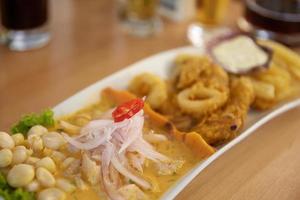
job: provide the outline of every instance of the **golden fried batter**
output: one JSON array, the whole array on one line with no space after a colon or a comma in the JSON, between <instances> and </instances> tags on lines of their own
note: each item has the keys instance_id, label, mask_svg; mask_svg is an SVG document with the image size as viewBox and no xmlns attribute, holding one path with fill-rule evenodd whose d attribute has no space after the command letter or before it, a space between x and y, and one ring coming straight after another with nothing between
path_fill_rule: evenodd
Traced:
<instances>
[{"instance_id":1,"label":"golden fried batter","mask_svg":"<svg viewBox=\"0 0 300 200\"><path fill-rule=\"evenodd\" d=\"M222 143L233 138L238 134L242 127L248 112L250 106L254 98L254 94L253 87L251 81L247 78L244 77L240 78L231 78L230 87L230 96L228 101L225 106L205 117L201 120L199 124L194 127L193 130L201 135L209 144L213 145L217 145Z\"/></svg>"},{"instance_id":2,"label":"golden fried batter","mask_svg":"<svg viewBox=\"0 0 300 200\"><path fill-rule=\"evenodd\" d=\"M165 82L156 75L149 73L142 73L133 78L129 84L129 90L135 94L140 97L142 97L146 96L146 101L150 104L152 108L157 109L167 100L167 86Z\"/></svg>"},{"instance_id":3,"label":"golden fried batter","mask_svg":"<svg viewBox=\"0 0 300 200\"><path fill-rule=\"evenodd\" d=\"M178 93L177 97L177 101L179 106L184 113L187 113L197 117L204 115L211 112L224 105L226 102L228 98L228 92L223 92L218 90L214 88L205 87L203 83L199 81L199 82L195 83L192 87L185 89Z\"/></svg>"},{"instance_id":4,"label":"golden fried batter","mask_svg":"<svg viewBox=\"0 0 300 200\"><path fill-rule=\"evenodd\" d=\"M175 63L177 68L176 70L177 76L175 80L177 89L181 90L187 88L191 87L194 83L201 82L206 87L220 90L222 92L228 92L228 83L229 81L228 74L224 71L225 70L210 60L210 57L204 56L180 55L182 56L178 56Z\"/></svg>"},{"instance_id":5,"label":"golden fried batter","mask_svg":"<svg viewBox=\"0 0 300 200\"><path fill-rule=\"evenodd\" d=\"M269 92L267 91L263 91L258 93L256 89L257 94L255 100L252 106L257 109L262 110L268 109L272 107L280 101L285 98L291 95L292 89L291 82L292 84L292 78L288 71L285 68L284 63L274 62L274 58L270 65L269 69L263 71L259 71L249 76L255 81L259 81L263 83L268 84L274 88L274 97L270 99L266 97L263 96ZM263 93L260 96L259 93ZM263 88L262 86L259 88Z\"/></svg>"},{"instance_id":6,"label":"golden fried batter","mask_svg":"<svg viewBox=\"0 0 300 200\"><path fill-rule=\"evenodd\" d=\"M226 72L219 66L211 61L208 57L204 56L182 55L176 58L177 71L177 75L175 78L175 83L177 91L177 95L176 100L178 106L183 113L189 114L195 117L200 117L215 110L224 105L228 98L229 89L228 86L228 76Z\"/></svg>"}]
</instances>

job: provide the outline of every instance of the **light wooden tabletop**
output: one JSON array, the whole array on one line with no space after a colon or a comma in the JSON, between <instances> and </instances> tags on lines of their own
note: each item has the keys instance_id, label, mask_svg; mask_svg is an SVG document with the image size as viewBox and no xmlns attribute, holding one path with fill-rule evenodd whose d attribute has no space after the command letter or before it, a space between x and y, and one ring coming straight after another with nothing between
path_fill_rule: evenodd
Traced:
<instances>
[{"instance_id":1,"label":"light wooden tabletop","mask_svg":"<svg viewBox=\"0 0 300 200\"><path fill-rule=\"evenodd\" d=\"M186 34L187 22L176 23L165 20L163 31L154 37L145 39L129 36L121 31L116 15L116 6L111 1L81 0L51 0L51 18L50 27L52 35L52 39L49 45L41 49L27 52L12 52L0 45L0 124L1 130L7 130L23 113L37 112L47 107L51 107L78 91L104 77L138 60L167 49L188 45ZM300 150L300 108L291 111L271 121L208 167L177 197L178 200L189 199L207 199L212 200L237 199L270 199L287 200L300 199ZM236 18L241 15L240 5L236 2L231 5L230 14L226 20L226 24L233 25Z\"/></svg>"}]
</instances>

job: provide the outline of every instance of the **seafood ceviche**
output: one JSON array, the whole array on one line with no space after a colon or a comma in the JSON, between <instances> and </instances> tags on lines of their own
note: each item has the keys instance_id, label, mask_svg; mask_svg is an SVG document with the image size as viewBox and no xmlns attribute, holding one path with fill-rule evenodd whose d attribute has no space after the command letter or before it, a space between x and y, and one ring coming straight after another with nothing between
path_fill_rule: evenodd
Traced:
<instances>
[{"instance_id":1,"label":"seafood ceviche","mask_svg":"<svg viewBox=\"0 0 300 200\"><path fill-rule=\"evenodd\" d=\"M11 133L0 132L0 196L6 200L60 200L95 199L132 200L159 199L162 194L197 164L214 153L218 148L238 135L241 131L249 110L254 109L259 111L268 109L297 94L300 77L300 57L282 45L269 41L255 41L245 36L237 36L217 43L206 55L179 55L175 58L171 76L166 81L154 74L146 72L133 77L125 91L108 87L99 92L101 97L97 103L68 116L54 119L52 110L46 110L40 114L32 114L22 117L20 121L12 127ZM242 46L246 48L237 53L236 46ZM233 51L236 56L232 59Z\"/></svg>"}]
</instances>

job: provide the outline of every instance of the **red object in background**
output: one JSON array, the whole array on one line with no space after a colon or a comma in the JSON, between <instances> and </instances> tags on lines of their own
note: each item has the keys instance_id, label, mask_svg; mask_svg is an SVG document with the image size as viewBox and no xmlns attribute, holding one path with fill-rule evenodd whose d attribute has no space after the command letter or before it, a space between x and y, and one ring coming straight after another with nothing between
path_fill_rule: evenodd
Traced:
<instances>
[{"instance_id":1,"label":"red object in background","mask_svg":"<svg viewBox=\"0 0 300 200\"><path fill-rule=\"evenodd\" d=\"M138 98L122 104L117 107L112 113L112 117L113 117L115 122L120 122L126 119L128 119L135 115L138 112L142 109L143 109L144 105L144 101L141 99Z\"/></svg>"}]
</instances>

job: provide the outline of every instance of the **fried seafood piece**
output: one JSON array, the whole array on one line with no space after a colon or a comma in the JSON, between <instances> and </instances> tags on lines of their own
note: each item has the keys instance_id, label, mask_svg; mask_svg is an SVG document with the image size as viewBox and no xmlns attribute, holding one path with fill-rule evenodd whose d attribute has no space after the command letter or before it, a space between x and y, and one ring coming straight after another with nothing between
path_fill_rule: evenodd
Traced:
<instances>
[{"instance_id":1,"label":"fried seafood piece","mask_svg":"<svg viewBox=\"0 0 300 200\"><path fill-rule=\"evenodd\" d=\"M254 97L254 92L252 84L250 80L245 77L237 78L233 77L235 78L231 78L230 85L230 96L228 101L225 106L210 114L203 118L198 125L193 128L193 130L201 135L207 143L215 146L223 143L237 136L239 132L242 128L250 106L253 101Z\"/></svg>"},{"instance_id":2,"label":"fried seafood piece","mask_svg":"<svg viewBox=\"0 0 300 200\"><path fill-rule=\"evenodd\" d=\"M191 87L194 83L201 82L206 87L216 89L222 92L228 91L228 85L229 81L228 74L218 65L212 61L209 57L205 56L181 55L176 58L175 63L176 66L175 79L176 88L180 90Z\"/></svg>"},{"instance_id":3,"label":"fried seafood piece","mask_svg":"<svg viewBox=\"0 0 300 200\"><path fill-rule=\"evenodd\" d=\"M175 74L177 80L176 87L176 88L181 89L183 89L189 87L198 81L199 78L201 74L208 66L206 66L210 64L205 57L201 57L188 55L183 54L176 57L175 62L176 67Z\"/></svg>"},{"instance_id":4,"label":"fried seafood piece","mask_svg":"<svg viewBox=\"0 0 300 200\"><path fill-rule=\"evenodd\" d=\"M167 87L165 82L159 77L153 74L149 73L143 73L138 75L132 79L129 85L129 90L133 93L140 97L142 97L146 96L146 102L148 102L153 109L158 109L167 99Z\"/></svg>"},{"instance_id":5,"label":"fried seafood piece","mask_svg":"<svg viewBox=\"0 0 300 200\"><path fill-rule=\"evenodd\" d=\"M165 162L164 162L157 165L157 170L159 175L170 175L175 173L180 169L181 169L184 164L184 161L182 160L173 160Z\"/></svg>"},{"instance_id":6,"label":"fried seafood piece","mask_svg":"<svg viewBox=\"0 0 300 200\"><path fill-rule=\"evenodd\" d=\"M190 114L196 117L204 115L211 112L224 105L228 98L229 89L228 88L228 76L226 72L219 66L211 61L208 57L204 56L182 55L176 58L177 71L177 75L175 79L177 89L179 90L177 97L177 103L179 107L183 113Z\"/></svg>"},{"instance_id":7,"label":"fried seafood piece","mask_svg":"<svg viewBox=\"0 0 300 200\"><path fill-rule=\"evenodd\" d=\"M256 96L253 105L254 108L262 110L271 108L280 101L292 95L294 88L292 84L292 78L285 65L273 59L268 70L258 71L250 75L252 82L254 86L255 96Z\"/></svg>"},{"instance_id":8,"label":"fried seafood piece","mask_svg":"<svg viewBox=\"0 0 300 200\"><path fill-rule=\"evenodd\" d=\"M222 92L216 89L212 88L205 87L203 83L202 82L198 82L195 84L190 88L188 88L180 92L177 96L177 98L178 104L182 111L189 114L196 116L200 116L211 112L224 105L226 102L228 98L228 93L226 92Z\"/></svg>"},{"instance_id":9,"label":"fried seafood piece","mask_svg":"<svg viewBox=\"0 0 300 200\"><path fill-rule=\"evenodd\" d=\"M165 116L169 120L174 123L174 124L178 130L183 131L187 131L199 120L194 119L194 117L190 115L186 114L182 112L181 111L178 105L177 98L177 92L175 88L173 86L171 81L167 81L168 91L168 99L162 104L160 108L156 110L156 111Z\"/></svg>"}]
</instances>

